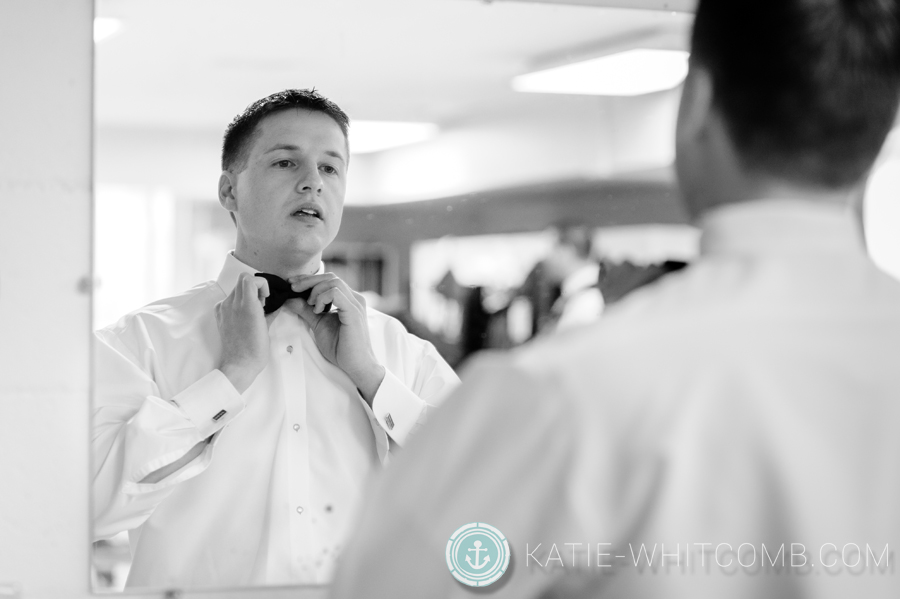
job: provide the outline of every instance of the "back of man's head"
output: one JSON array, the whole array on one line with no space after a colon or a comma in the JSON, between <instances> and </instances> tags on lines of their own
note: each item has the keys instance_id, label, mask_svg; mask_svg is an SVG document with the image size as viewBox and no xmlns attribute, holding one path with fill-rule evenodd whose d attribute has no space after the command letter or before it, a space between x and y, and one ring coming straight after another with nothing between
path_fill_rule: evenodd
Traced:
<instances>
[{"instance_id":1,"label":"back of man's head","mask_svg":"<svg viewBox=\"0 0 900 599\"><path fill-rule=\"evenodd\" d=\"M348 133L350 118L339 106L313 89L288 89L270 95L255 102L234 118L226 130L223 141L221 160L222 171L226 170L240 172L244 168L259 122L269 115L289 109L301 109L324 113L333 119L340 127L346 139Z\"/></svg>"},{"instance_id":2,"label":"back of man's head","mask_svg":"<svg viewBox=\"0 0 900 599\"><path fill-rule=\"evenodd\" d=\"M853 186L865 175L873 163L895 119L900 93L900 0L700 0L692 37L692 63L710 71L713 88L713 104L722 114L743 169L814 187L837 189Z\"/></svg>"}]
</instances>

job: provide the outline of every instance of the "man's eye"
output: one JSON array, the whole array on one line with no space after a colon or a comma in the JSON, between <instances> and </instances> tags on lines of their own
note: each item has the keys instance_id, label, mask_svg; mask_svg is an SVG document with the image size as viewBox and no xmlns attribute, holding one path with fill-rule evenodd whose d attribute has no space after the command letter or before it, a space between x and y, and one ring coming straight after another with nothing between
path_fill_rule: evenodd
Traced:
<instances>
[{"instance_id":1,"label":"man's eye","mask_svg":"<svg viewBox=\"0 0 900 599\"><path fill-rule=\"evenodd\" d=\"M321 167L323 171L329 174L337 174L338 170L334 167L330 165L324 165Z\"/></svg>"},{"instance_id":2,"label":"man's eye","mask_svg":"<svg viewBox=\"0 0 900 599\"><path fill-rule=\"evenodd\" d=\"M289 168L293 166L293 162L285 159L286 160L280 160L275 163L275 167L276 166L280 168Z\"/></svg>"}]
</instances>

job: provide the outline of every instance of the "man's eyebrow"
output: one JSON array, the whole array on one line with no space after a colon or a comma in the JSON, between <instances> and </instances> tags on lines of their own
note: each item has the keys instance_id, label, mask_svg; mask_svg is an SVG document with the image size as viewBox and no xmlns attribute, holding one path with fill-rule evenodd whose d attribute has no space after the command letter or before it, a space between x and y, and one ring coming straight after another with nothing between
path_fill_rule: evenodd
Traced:
<instances>
[{"instance_id":1,"label":"man's eyebrow","mask_svg":"<svg viewBox=\"0 0 900 599\"><path fill-rule=\"evenodd\" d=\"M285 150L294 151L300 150L300 147L292 144L278 144L263 152L266 154L281 150Z\"/></svg>"},{"instance_id":2,"label":"man's eyebrow","mask_svg":"<svg viewBox=\"0 0 900 599\"><path fill-rule=\"evenodd\" d=\"M327 150L325 154L339 159L343 162L347 162L344 156L338 152L331 150Z\"/></svg>"},{"instance_id":3,"label":"man's eyebrow","mask_svg":"<svg viewBox=\"0 0 900 599\"><path fill-rule=\"evenodd\" d=\"M293 144L278 144L273 146L264 152L264 155L277 151L283 150L292 151L298 151L302 149L298 146ZM339 152L332 150L328 150L323 153L329 156L337 158L346 163L346 158Z\"/></svg>"}]
</instances>

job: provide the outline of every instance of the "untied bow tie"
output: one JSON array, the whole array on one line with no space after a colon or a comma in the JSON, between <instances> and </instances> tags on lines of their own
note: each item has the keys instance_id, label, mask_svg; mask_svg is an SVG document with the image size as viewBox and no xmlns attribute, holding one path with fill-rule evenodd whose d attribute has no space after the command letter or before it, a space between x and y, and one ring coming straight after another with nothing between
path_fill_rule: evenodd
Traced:
<instances>
[{"instance_id":1,"label":"untied bow tie","mask_svg":"<svg viewBox=\"0 0 900 599\"><path fill-rule=\"evenodd\" d=\"M265 301L264 312L267 315L281 308L287 300L296 298L307 300L311 293L311 289L309 289L299 292L293 290L291 284L287 281L276 275L268 273L256 273L255 276L264 278L268 282L269 294ZM328 312L331 308L331 303L325 305L325 308L322 313Z\"/></svg>"}]
</instances>

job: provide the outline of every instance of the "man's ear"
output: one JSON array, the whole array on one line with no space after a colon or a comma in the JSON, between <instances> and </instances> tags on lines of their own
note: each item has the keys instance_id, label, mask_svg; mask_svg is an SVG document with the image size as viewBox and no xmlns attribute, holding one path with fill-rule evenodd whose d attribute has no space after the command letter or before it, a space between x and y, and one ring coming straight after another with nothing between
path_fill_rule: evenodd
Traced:
<instances>
[{"instance_id":1,"label":"man's ear","mask_svg":"<svg viewBox=\"0 0 900 599\"><path fill-rule=\"evenodd\" d=\"M223 171L220 176L218 187L218 198L221 205L227 210L233 213L237 210L237 203L235 195L236 177L228 171Z\"/></svg>"},{"instance_id":2,"label":"man's ear","mask_svg":"<svg viewBox=\"0 0 900 599\"><path fill-rule=\"evenodd\" d=\"M714 93L712 79L708 69L695 64L690 67L689 73L684 83L678 117L677 134L681 141L695 141L707 134L713 110L713 97Z\"/></svg>"}]
</instances>

